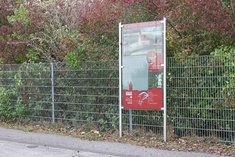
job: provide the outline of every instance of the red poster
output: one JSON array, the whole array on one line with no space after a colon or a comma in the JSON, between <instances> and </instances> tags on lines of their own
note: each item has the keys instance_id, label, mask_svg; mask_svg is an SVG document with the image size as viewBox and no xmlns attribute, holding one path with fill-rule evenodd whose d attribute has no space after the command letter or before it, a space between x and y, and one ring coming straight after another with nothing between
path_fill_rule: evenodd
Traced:
<instances>
[{"instance_id":1,"label":"red poster","mask_svg":"<svg viewBox=\"0 0 235 157\"><path fill-rule=\"evenodd\" d=\"M134 109L153 110L161 110L163 106L163 98L162 100L163 95L162 88L158 88L154 87L146 91L142 91L134 90L132 88L132 83L130 83L129 88L129 90L123 90L123 97L124 103L123 101L124 109Z\"/></svg>"},{"instance_id":2,"label":"red poster","mask_svg":"<svg viewBox=\"0 0 235 157\"><path fill-rule=\"evenodd\" d=\"M150 22L130 24L123 25L122 32L122 41L121 39L122 47L122 63L123 67L122 72L122 85L123 105L124 109L152 110L162 110L163 106L163 75L164 77L163 68L164 61L163 58L164 47L163 42L164 36L163 30L164 26L162 21L153 21L155 22Z\"/></svg>"}]
</instances>

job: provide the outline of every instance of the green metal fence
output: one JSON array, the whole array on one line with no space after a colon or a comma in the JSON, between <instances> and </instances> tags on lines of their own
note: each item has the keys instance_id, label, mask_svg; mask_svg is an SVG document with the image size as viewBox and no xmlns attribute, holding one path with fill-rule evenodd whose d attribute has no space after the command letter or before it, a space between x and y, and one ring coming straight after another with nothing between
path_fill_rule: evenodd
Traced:
<instances>
[{"instance_id":1,"label":"green metal fence","mask_svg":"<svg viewBox=\"0 0 235 157\"><path fill-rule=\"evenodd\" d=\"M175 135L182 136L194 135L203 136L213 136L225 141L235 141L235 57L227 58L229 57L222 57L203 56L199 57L189 57L182 60L171 58L168 59L168 113L170 116Z\"/></svg>"},{"instance_id":2,"label":"green metal fence","mask_svg":"<svg viewBox=\"0 0 235 157\"><path fill-rule=\"evenodd\" d=\"M36 64L6 65L0 65L0 113L1 117L25 117L33 120L62 122L71 125L91 125L103 131L118 128L118 61L110 61L108 62L82 62L76 65L61 63L46 64L42 63ZM190 136L194 135L201 136L211 136L216 137L223 141L231 142L235 142L235 57L222 57L203 56L199 57L190 57L182 59L170 58L167 59L167 95L168 131L178 136ZM133 130L148 132L155 134L162 134L163 128L163 115L162 111L143 111L131 110L132 117L130 125L130 111L123 110L123 125L124 131Z\"/></svg>"}]
</instances>

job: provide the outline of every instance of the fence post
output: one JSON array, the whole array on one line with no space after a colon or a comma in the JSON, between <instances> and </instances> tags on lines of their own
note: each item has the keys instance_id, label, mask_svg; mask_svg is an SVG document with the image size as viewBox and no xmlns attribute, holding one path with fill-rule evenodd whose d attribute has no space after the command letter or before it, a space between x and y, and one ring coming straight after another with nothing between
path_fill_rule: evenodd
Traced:
<instances>
[{"instance_id":1,"label":"fence post","mask_svg":"<svg viewBox=\"0 0 235 157\"><path fill-rule=\"evenodd\" d=\"M122 137L122 51L121 49L122 45L121 47L122 38L121 40L122 34L121 36L122 31L121 33L122 27L121 29L122 25L123 24L119 23L119 137Z\"/></svg>"},{"instance_id":2,"label":"fence post","mask_svg":"<svg viewBox=\"0 0 235 157\"><path fill-rule=\"evenodd\" d=\"M130 127L129 125L129 131L132 132L133 128L132 115L132 109L130 109L129 112L129 123Z\"/></svg>"},{"instance_id":3,"label":"fence post","mask_svg":"<svg viewBox=\"0 0 235 157\"><path fill-rule=\"evenodd\" d=\"M167 140L167 108L166 104L167 106L166 100L167 102L166 95L167 97L166 92L166 80L167 74L166 65L167 67L166 60L166 19L164 16L164 35L163 33L164 37L164 56L163 54L164 58L164 81L163 79L164 83L163 84L164 88L164 92L163 96L164 100L164 130L163 128L164 136L164 142L168 141Z\"/></svg>"},{"instance_id":4,"label":"fence post","mask_svg":"<svg viewBox=\"0 0 235 157\"><path fill-rule=\"evenodd\" d=\"M52 61L51 64L51 97L52 111L52 123L55 123L55 113L54 98L54 66Z\"/></svg>"}]
</instances>

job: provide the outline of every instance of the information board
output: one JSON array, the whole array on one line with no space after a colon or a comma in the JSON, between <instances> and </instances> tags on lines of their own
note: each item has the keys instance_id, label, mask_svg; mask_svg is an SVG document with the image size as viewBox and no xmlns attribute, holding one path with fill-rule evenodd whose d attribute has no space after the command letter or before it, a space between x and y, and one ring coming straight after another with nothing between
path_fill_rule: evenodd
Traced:
<instances>
[{"instance_id":1,"label":"information board","mask_svg":"<svg viewBox=\"0 0 235 157\"><path fill-rule=\"evenodd\" d=\"M121 32L121 42L122 76L122 103L124 109L130 109L153 110L163 110L163 100L164 68L164 61L165 53L164 46L165 42L164 33L164 21L154 21L152 22L137 23L131 24L126 24L122 25Z\"/></svg>"}]
</instances>

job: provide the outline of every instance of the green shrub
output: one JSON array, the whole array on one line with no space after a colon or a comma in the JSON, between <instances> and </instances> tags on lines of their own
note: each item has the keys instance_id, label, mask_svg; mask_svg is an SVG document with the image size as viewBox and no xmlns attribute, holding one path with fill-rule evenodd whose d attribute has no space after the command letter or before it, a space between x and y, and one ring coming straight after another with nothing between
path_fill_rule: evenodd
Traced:
<instances>
[{"instance_id":1,"label":"green shrub","mask_svg":"<svg viewBox=\"0 0 235 157\"><path fill-rule=\"evenodd\" d=\"M0 87L0 117L5 118L11 118L13 117L14 107L12 106L11 99L13 95L12 91L8 89L6 89L2 87Z\"/></svg>"},{"instance_id":2,"label":"green shrub","mask_svg":"<svg viewBox=\"0 0 235 157\"><path fill-rule=\"evenodd\" d=\"M1 119L10 119L20 117L28 114L28 110L24 103L22 101L20 97L16 95L16 93L14 89L8 89L1 87L0 88L0 115ZM14 101L15 98L17 98L17 101Z\"/></svg>"}]
</instances>

